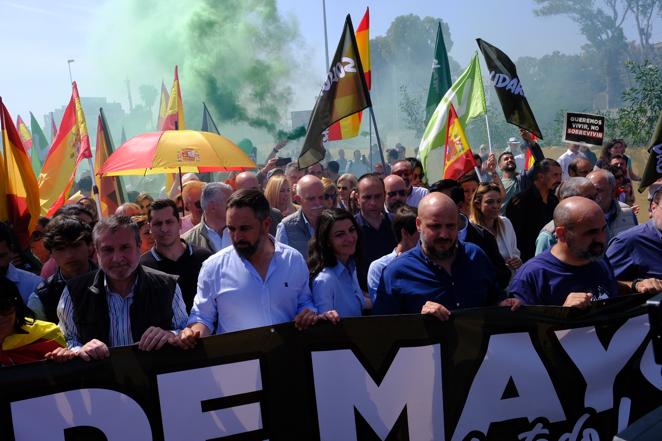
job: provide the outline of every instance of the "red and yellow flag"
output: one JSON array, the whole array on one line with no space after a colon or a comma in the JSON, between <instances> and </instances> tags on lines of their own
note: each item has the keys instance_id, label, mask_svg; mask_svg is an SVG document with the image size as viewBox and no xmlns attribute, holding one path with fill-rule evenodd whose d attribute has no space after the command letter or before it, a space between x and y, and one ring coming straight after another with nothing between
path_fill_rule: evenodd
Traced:
<instances>
[{"instance_id":1,"label":"red and yellow flag","mask_svg":"<svg viewBox=\"0 0 662 441\"><path fill-rule=\"evenodd\" d=\"M64 204L67 199L74 180L78 164L82 159L91 157L91 148L85 118L81 104L75 80L72 85L72 95L70 101L65 110L61 123L44 164L39 179L41 213L49 217Z\"/></svg>"},{"instance_id":2,"label":"red and yellow flag","mask_svg":"<svg viewBox=\"0 0 662 441\"><path fill-rule=\"evenodd\" d=\"M109 176L100 177L95 174L96 184L99 190L99 199L101 207L101 212L100 216L104 218L113 214L120 204L119 193L117 178ZM102 108L98 118L98 124L96 140L95 171L99 171L112 152L112 143L105 120Z\"/></svg>"},{"instance_id":3,"label":"red and yellow flag","mask_svg":"<svg viewBox=\"0 0 662 441\"><path fill-rule=\"evenodd\" d=\"M32 136L28 128L22 119L20 115L17 118L17 124L16 126L25 151L30 155L32 146Z\"/></svg>"},{"instance_id":4,"label":"red and yellow flag","mask_svg":"<svg viewBox=\"0 0 662 441\"><path fill-rule=\"evenodd\" d=\"M163 123L160 130L181 130L185 129L184 111L178 75L178 65L175 66L174 78Z\"/></svg>"},{"instance_id":5,"label":"red and yellow flag","mask_svg":"<svg viewBox=\"0 0 662 441\"><path fill-rule=\"evenodd\" d=\"M163 125L167 111L168 107L169 101L170 96L166 87L162 81L161 93L160 98L159 111L157 123L157 131L162 130Z\"/></svg>"},{"instance_id":6,"label":"red and yellow flag","mask_svg":"<svg viewBox=\"0 0 662 441\"><path fill-rule=\"evenodd\" d=\"M3 152L4 160L3 181L5 206L4 210L6 218L12 225L18 237L22 250L29 246L29 237L38 220L40 211L39 202L39 190L36 178L32 169L31 161L23 145L18 132L7 109L0 99L0 104Z\"/></svg>"},{"instance_id":7,"label":"red and yellow flag","mask_svg":"<svg viewBox=\"0 0 662 441\"><path fill-rule=\"evenodd\" d=\"M453 105L450 104L447 128L445 144L444 169L443 178L457 180L465 174L471 171L477 166L471 149Z\"/></svg>"},{"instance_id":8,"label":"red and yellow flag","mask_svg":"<svg viewBox=\"0 0 662 441\"><path fill-rule=\"evenodd\" d=\"M370 50L369 43L369 8L367 8L362 20L355 32L355 37L364 73L364 77L369 91L371 84ZM331 141L346 139L358 136L362 119L362 112L358 112L339 121L330 126L328 130L328 140Z\"/></svg>"}]
</instances>

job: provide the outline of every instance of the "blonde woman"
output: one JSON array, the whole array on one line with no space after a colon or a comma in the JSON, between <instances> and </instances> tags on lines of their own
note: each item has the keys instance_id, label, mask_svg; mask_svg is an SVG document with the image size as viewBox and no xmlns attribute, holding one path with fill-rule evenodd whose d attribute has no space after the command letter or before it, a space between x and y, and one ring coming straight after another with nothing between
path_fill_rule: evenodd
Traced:
<instances>
[{"instance_id":1,"label":"blonde woman","mask_svg":"<svg viewBox=\"0 0 662 441\"><path fill-rule=\"evenodd\" d=\"M479 185L473 196L470 209L470 221L484 227L493 234L496 239L499 251L504 259L507 266L513 271L520 267L522 264L515 234L512 224L508 218L498 215L503 201L499 185L488 183L484 183Z\"/></svg>"},{"instance_id":2,"label":"blonde woman","mask_svg":"<svg viewBox=\"0 0 662 441\"><path fill-rule=\"evenodd\" d=\"M322 178L322 182L324 187L324 204L325 208L334 208L338 207L337 196L337 188L333 181L327 178Z\"/></svg>"},{"instance_id":3,"label":"blonde woman","mask_svg":"<svg viewBox=\"0 0 662 441\"><path fill-rule=\"evenodd\" d=\"M285 217L296 212L297 208L292 204L291 190L287 178L283 175L273 175L268 181L264 191L264 194L269 203L271 208L275 208L281 211L283 217Z\"/></svg>"},{"instance_id":4,"label":"blonde woman","mask_svg":"<svg viewBox=\"0 0 662 441\"><path fill-rule=\"evenodd\" d=\"M357 178L351 174L347 173L340 176L337 181L337 187L339 199L338 206L347 210L354 214L357 212L355 202L351 201L351 195L353 191L357 189Z\"/></svg>"}]
</instances>

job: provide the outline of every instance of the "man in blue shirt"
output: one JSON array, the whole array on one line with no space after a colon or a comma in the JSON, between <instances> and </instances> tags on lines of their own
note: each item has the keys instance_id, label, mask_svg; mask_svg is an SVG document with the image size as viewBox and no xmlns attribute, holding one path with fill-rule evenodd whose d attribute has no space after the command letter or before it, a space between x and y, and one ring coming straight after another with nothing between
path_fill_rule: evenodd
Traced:
<instances>
[{"instance_id":1,"label":"man in blue shirt","mask_svg":"<svg viewBox=\"0 0 662 441\"><path fill-rule=\"evenodd\" d=\"M459 210L449 196L436 192L423 198L420 203L416 223L420 236L420 243L414 248L408 251L392 262L384 271L378 290L374 314L420 313L433 315L441 320L447 320L454 309L495 305L517 307L520 302L515 299L504 299L503 292L498 288L495 273L485 253L474 244L458 241Z\"/></svg>"},{"instance_id":2,"label":"man in blue shirt","mask_svg":"<svg viewBox=\"0 0 662 441\"><path fill-rule=\"evenodd\" d=\"M290 246L274 241L269 234L270 220L268 200L257 190L250 189L236 191L227 202L227 224L233 245L212 256L203 264L198 281L198 289L187 327L180 335L183 348L194 346L196 338L218 333L230 332L292 321L300 330L309 327L320 318L314 307L310 290L308 268L301 254ZM335 313L324 316L328 318L338 319Z\"/></svg>"},{"instance_id":3,"label":"man in blue shirt","mask_svg":"<svg viewBox=\"0 0 662 441\"><path fill-rule=\"evenodd\" d=\"M662 180L659 180L649 188L651 220L646 223L632 228L623 232L610 241L606 256L614 271L616 278L637 293L652 293L662 291Z\"/></svg>"},{"instance_id":4,"label":"man in blue shirt","mask_svg":"<svg viewBox=\"0 0 662 441\"><path fill-rule=\"evenodd\" d=\"M617 295L618 288L613 273L603 257L606 240L606 221L600 206L592 200L578 196L572 196L561 201L554 212L555 231L558 241L552 248L527 261L517 272L510 284L509 293L529 305L551 305L582 308L588 307L591 301Z\"/></svg>"},{"instance_id":5,"label":"man in blue shirt","mask_svg":"<svg viewBox=\"0 0 662 441\"><path fill-rule=\"evenodd\" d=\"M24 270L15 267L11 262L13 256L14 240L12 232L7 224L0 222L0 276L4 276L15 284L21 295L24 303L26 304L30 295L42 281L41 277Z\"/></svg>"}]
</instances>

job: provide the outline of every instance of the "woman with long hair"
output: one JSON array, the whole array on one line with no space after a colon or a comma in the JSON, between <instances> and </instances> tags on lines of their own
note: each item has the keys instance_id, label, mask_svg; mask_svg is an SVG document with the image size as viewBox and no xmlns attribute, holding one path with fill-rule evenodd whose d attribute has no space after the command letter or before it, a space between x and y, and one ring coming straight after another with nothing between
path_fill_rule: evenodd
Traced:
<instances>
[{"instance_id":1,"label":"woman with long hair","mask_svg":"<svg viewBox=\"0 0 662 441\"><path fill-rule=\"evenodd\" d=\"M338 207L337 196L337 187L333 181L325 177L321 178L324 189L324 204L325 208L333 208Z\"/></svg>"},{"instance_id":2,"label":"woman with long hair","mask_svg":"<svg viewBox=\"0 0 662 441\"><path fill-rule=\"evenodd\" d=\"M503 201L499 185L488 183L483 183L478 186L471 200L470 215L470 221L476 224L483 226L495 236L500 254L504 259L507 266L513 271L520 267L522 263L513 226L509 219L498 214Z\"/></svg>"},{"instance_id":3,"label":"woman with long hair","mask_svg":"<svg viewBox=\"0 0 662 441\"><path fill-rule=\"evenodd\" d=\"M18 289L15 284L4 276L0 276L0 366L8 366L33 362L43 360L47 354L54 350L65 346L64 337L59 327L52 323L34 319L34 313L24 303Z\"/></svg>"},{"instance_id":4,"label":"woman with long hair","mask_svg":"<svg viewBox=\"0 0 662 441\"><path fill-rule=\"evenodd\" d=\"M625 153L627 145L623 139L611 139L603 148L601 151L600 157L596 164L598 168L608 169L611 162L612 157L619 155L623 156L625 159L627 167L627 175L626 177L634 181L640 181L641 177L634 172L632 168L632 161Z\"/></svg>"},{"instance_id":5,"label":"woman with long hair","mask_svg":"<svg viewBox=\"0 0 662 441\"><path fill-rule=\"evenodd\" d=\"M264 194L269 203L271 208L275 208L281 211L283 217L290 215L297 211L297 208L293 205L291 195L291 188L285 175L273 175L268 181L264 191Z\"/></svg>"},{"instance_id":6,"label":"woman with long hair","mask_svg":"<svg viewBox=\"0 0 662 441\"><path fill-rule=\"evenodd\" d=\"M357 265L361 265L360 253L361 249L357 223L353 216L346 210L337 208L325 209L318 218L315 234L309 243L309 257L308 262L314 304L319 312L334 310L342 317L361 316L364 309L370 309L373 304L367 293L367 285L365 281L359 282L357 275ZM358 268L358 273L363 274L362 268Z\"/></svg>"}]
</instances>

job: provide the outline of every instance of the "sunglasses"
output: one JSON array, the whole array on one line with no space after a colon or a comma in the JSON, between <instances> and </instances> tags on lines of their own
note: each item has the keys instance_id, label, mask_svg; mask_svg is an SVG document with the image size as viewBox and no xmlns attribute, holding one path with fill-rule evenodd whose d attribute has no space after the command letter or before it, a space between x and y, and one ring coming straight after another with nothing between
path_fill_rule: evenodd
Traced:
<instances>
[{"instance_id":1,"label":"sunglasses","mask_svg":"<svg viewBox=\"0 0 662 441\"><path fill-rule=\"evenodd\" d=\"M400 196L402 197L406 196L406 191L404 190L396 190L398 191L393 191L387 192L387 196L390 197Z\"/></svg>"},{"instance_id":2,"label":"sunglasses","mask_svg":"<svg viewBox=\"0 0 662 441\"><path fill-rule=\"evenodd\" d=\"M324 199L327 200L335 200L337 196L337 194L335 193L328 193L324 195Z\"/></svg>"}]
</instances>

